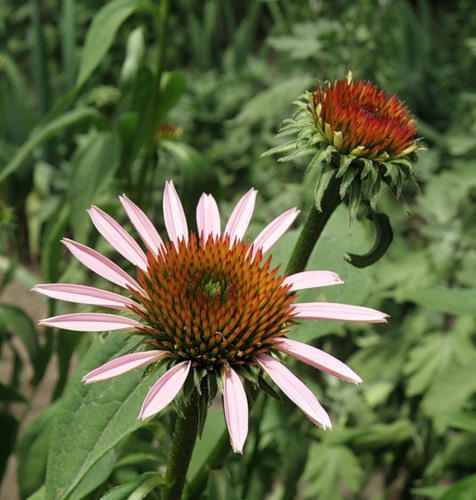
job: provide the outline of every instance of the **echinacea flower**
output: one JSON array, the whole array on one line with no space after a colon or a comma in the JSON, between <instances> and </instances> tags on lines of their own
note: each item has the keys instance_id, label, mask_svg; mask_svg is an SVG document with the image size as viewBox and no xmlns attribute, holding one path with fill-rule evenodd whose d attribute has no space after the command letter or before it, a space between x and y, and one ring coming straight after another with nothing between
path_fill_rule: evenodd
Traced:
<instances>
[{"instance_id":1,"label":"echinacea flower","mask_svg":"<svg viewBox=\"0 0 476 500\"><path fill-rule=\"evenodd\" d=\"M371 82L353 79L350 72L347 78L325 83L316 83L316 88L302 95L295 104L298 108L292 119L284 121L278 136L296 136L291 142L270 150L267 154L286 154L280 161L293 160L303 156L312 155L308 168L320 168L320 176L316 190L316 207L320 210L324 191L332 178L340 179L339 192L341 198L349 196L350 218L354 219L361 200L367 200L374 210L384 182L403 204L401 196L403 183L407 178L416 186L412 162L416 159L416 151L423 149L418 138L415 118L404 104L396 95L390 97Z\"/></svg>"},{"instance_id":2,"label":"echinacea flower","mask_svg":"<svg viewBox=\"0 0 476 500\"><path fill-rule=\"evenodd\" d=\"M223 232L218 207L212 195L201 195L196 211L198 234L189 231L183 208L172 182L166 182L163 200L164 220L169 239L164 241L143 211L125 196L120 197L123 208L146 248L146 253L122 226L99 208L91 207L89 214L98 231L118 252L135 266L135 279L101 253L66 238L63 243L80 262L100 276L123 288L126 293L122 295L92 287L73 284L38 284L33 290L52 298L113 309L119 313L72 313L44 319L40 324L69 330L90 331L124 330L141 335L140 345L147 349L117 357L85 375L83 381L87 383L102 381L159 361L168 362L169 368L150 389L140 410L139 419L145 419L159 412L175 398L190 376L195 384L207 377L222 391L226 422L234 451L241 454L248 430L248 405L242 375L258 377L265 372L298 407L316 424L325 429L331 428L330 419L309 388L276 358L286 354L347 381L358 383L362 380L345 364L321 350L288 338L288 333L297 320L317 319L362 322L384 322L386 315L370 308L325 302L294 303L299 290L343 283L336 274L328 271L307 271L288 276L271 267L271 257L262 258L294 221L299 211L293 208L276 218L251 243L242 240L253 213L257 191L252 189L242 197L234 209Z\"/></svg>"}]
</instances>

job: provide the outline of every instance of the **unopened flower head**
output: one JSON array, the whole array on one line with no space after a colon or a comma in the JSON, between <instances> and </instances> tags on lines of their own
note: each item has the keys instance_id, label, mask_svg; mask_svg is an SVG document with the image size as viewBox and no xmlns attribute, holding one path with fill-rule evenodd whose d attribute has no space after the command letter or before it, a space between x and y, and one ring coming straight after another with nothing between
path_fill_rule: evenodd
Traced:
<instances>
[{"instance_id":1,"label":"unopened flower head","mask_svg":"<svg viewBox=\"0 0 476 500\"><path fill-rule=\"evenodd\" d=\"M166 139L167 140L178 140L183 134L183 129L170 122L164 122L156 129L155 134L156 139L159 141Z\"/></svg>"},{"instance_id":2,"label":"unopened flower head","mask_svg":"<svg viewBox=\"0 0 476 500\"><path fill-rule=\"evenodd\" d=\"M305 155L313 155L308 168L321 168L321 174L316 191L317 197L316 202L318 209L326 186L332 176L340 180L340 198L348 196L353 218L361 200L368 200L374 209L382 188L382 182L388 186L401 202L402 183L408 178L416 187L412 162L416 160L416 151L423 149L418 138L415 119L403 102L395 95L391 97L370 82L353 80L350 72L347 78L330 82L316 84L316 88L302 95L296 103L298 109L292 119L284 122L278 136L295 136L294 140L269 152L273 154L287 153L281 160L294 160Z\"/></svg>"},{"instance_id":3,"label":"unopened flower head","mask_svg":"<svg viewBox=\"0 0 476 500\"><path fill-rule=\"evenodd\" d=\"M325 429L331 427L330 419L308 387L277 359L286 354L350 382L358 383L362 380L346 365L323 351L288 338L297 320L315 319L366 322L385 322L386 314L364 307L322 302L296 303L298 290L343 283L336 274L328 271L308 271L288 276L272 266L271 257L264 256L291 225L300 212L293 208L276 218L251 242L243 240L253 212L257 192L253 188L240 199L222 232L218 207L212 195L202 195L197 207L197 233L189 231L181 202L172 183L167 182L163 198L164 218L168 239L164 241L143 211L125 196L119 197L124 209L143 243L146 252L119 223L97 207L91 207L89 214L98 231L118 252L136 267L134 278L100 253L79 243L66 239L64 243L74 256L90 269L123 289L123 294L75 284L38 284L33 290L52 298L114 309L119 313L72 313L41 320L43 325L82 331L127 330L140 336L141 349L108 362L84 376L85 383L99 382L153 363L167 363L168 369L152 386L144 401L138 418L145 419L159 412L177 396L188 378L196 384L208 377L207 387L221 389L226 421L234 451L241 452L248 432L248 405L243 380L254 381L257 387L263 374L267 374L282 390L316 424ZM210 393L201 395L210 401L216 393L209 389Z\"/></svg>"}]
</instances>

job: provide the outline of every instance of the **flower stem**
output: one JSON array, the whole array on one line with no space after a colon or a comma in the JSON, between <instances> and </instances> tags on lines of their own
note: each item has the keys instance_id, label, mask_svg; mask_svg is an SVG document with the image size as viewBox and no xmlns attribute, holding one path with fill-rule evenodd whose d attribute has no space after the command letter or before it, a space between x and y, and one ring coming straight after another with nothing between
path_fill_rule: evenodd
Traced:
<instances>
[{"instance_id":1,"label":"flower stem","mask_svg":"<svg viewBox=\"0 0 476 500\"><path fill-rule=\"evenodd\" d=\"M184 487L187 472L198 433L199 421L199 395L197 389L194 388L187 402L186 402L177 416L165 479L162 491L161 500L177 500L181 498Z\"/></svg>"},{"instance_id":2,"label":"flower stem","mask_svg":"<svg viewBox=\"0 0 476 500\"><path fill-rule=\"evenodd\" d=\"M288 263L286 270L288 274L293 274L304 271L308 262L310 256L326 224L341 201L339 193L340 179L332 177L322 198L321 204L322 210L318 211L314 202L313 202L305 222Z\"/></svg>"}]
</instances>

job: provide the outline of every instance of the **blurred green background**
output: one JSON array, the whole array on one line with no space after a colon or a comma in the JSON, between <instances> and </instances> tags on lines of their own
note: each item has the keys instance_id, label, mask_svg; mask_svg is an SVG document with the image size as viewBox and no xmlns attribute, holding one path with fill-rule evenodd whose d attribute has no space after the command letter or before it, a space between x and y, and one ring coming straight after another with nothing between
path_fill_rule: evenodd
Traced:
<instances>
[{"instance_id":1,"label":"blurred green background","mask_svg":"<svg viewBox=\"0 0 476 500\"><path fill-rule=\"evenodd\" d=\"M347 283L339 290L326 291L325 298L377 308L392 315L387 326L329 324L297 328L297 337L325 349L350 364L366 382L358 388L327 378L306 367L296 365L330 413L336 429L325 434L307 423L294 409L278 402L267 405L259 436L250 437L243 457L229 457L225 465L210 476L202 498L251 499L427 498L476 499L476 328L476 11L473 1L387 0L300 0L176 0L164 13L165 3L140 0L31 0L20 3L2 0L0 4L0 400L2 498L49 498L42 486L56 480L46 470L57 466L52 449L68 442L54 418L67 394L68 381L95 335L38 330L37 317L72 309L36 300L27 290L37 282L90 282L92 277L66 254L59 240L66 235L109 254L111 249L92 230L85 210L94 202L124 223L117 196L124 192L143 208L162 231L161 198L165 179L174 179L190 221L202 191L214 193L226 218L237 199L253 185L260 193L250 235L291 205L306 209L313 197L305 172L306 163L294 165L260 155L280 143L274 138L281 122L293 112L292 102L316 80L344 78L350 69L356 79L369 79L391 94L397 93L415 115L427 150L420 153L415 173L422 193L404 192L412 213L408 216L391 196L382 196L378 208L389 215L396 235L388 253L372 268L357 270L342 260L346 251L366 252L375 237L364 219L349 236L345 210L335 213L308 267L338 271ZM171 422L167 415L157 426L122 435L111 449L98 451L73 498L128 498L106 493L118 484L144 484L147 472L164 464ZM285 263L298 228L277 245L274 259ZM210 451L201 441L192 465L197 469ZM163 441L160 451L150 445L158 435Z\"/></svg>"}]
</instances>

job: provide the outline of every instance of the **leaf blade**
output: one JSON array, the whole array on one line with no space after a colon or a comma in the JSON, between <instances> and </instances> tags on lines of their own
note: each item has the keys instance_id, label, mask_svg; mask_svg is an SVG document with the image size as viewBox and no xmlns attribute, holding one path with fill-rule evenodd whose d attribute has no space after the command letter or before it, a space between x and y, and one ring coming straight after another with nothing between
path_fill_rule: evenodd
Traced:
<instances>
[{"instance_id":1,"label":"leaf blade","mask_svg":"<svg viewBox=\"0 0 476 500\"><path fill-rule=\"evenodd\" d=\"M115 334L105 337L97 335L80 365L77 372L65 393L57 415L49 452L46 482L46 497L60 499L67 498L75 494L79 485L93 467L119 442L144 424L137 417L141 405L150 384L148 377L141 380L143 370L137 370L106 382L87 386L81 382L82 375L109 359L118 355L123 343L124 336Z\"/></svg>"},{"instance_id":2,"label":"leaf blade","mask_svg":"<svg viewBox=\"0 0 476 500\"><path fill-rule=\"evenodd\" d=\"M81 56L80 65L77 78L76 87L81 87L97 67L111 46L114 40L117 31L122 24L133 12L137 10L141 2L138 0L116 0L105 4L96 14L87 33L83 50Z\"/></svg>"}]
</instances>

